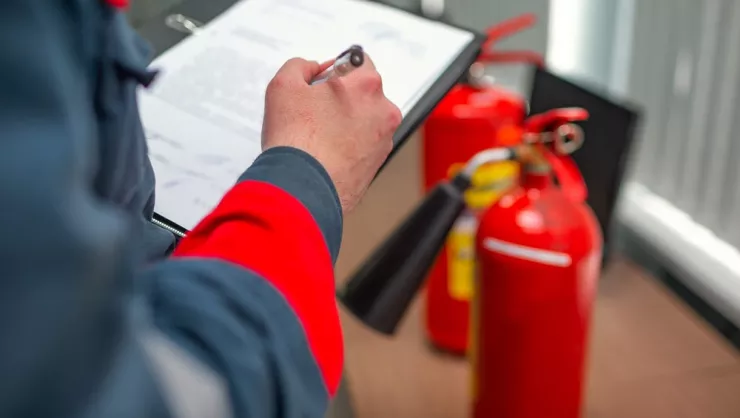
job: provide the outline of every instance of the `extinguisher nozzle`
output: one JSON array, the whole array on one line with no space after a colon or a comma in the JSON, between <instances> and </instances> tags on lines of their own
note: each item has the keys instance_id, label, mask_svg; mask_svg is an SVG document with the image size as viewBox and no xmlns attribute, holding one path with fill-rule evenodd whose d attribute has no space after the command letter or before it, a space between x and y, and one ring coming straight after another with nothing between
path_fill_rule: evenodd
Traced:
<instances>
[{"instance_id":1,"label":"extinguisher nozzle","mask_svg":"<svg viewBox=\"0 0 740 418\"><path fill-rule=\"evenodd\" d=\"M394 334L406 311L423 284L428 271L439 253L452 226L464 208L463 192L470 186L469 178L461 174L450 182L438 185L392 235L387 238L349 280L346 285L338 294L339 300L347 309L367 326L381 333L388 335Z\"/></svg>"}]
</instances>

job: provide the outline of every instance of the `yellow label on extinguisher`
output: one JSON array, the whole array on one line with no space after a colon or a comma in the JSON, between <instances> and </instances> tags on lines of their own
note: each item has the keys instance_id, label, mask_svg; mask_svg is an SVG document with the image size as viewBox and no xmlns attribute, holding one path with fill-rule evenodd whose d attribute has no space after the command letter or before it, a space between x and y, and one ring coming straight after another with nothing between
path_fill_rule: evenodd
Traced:
<instances>
[{"instance_id":1,"label":"yellow label on extinguisher","mask_svg":"<svg viewBox=\"0 0 740 418\"><path fill-rule=\"evenodd\" d=\"M448 248L447 252L448 256L448 291L450 296L454 299L464 301L470 300L473 289L473 278L475 267L475 236L478 222L474 214L466 211L458 219L449 233L447 242Z\"/></svg>"},{"instance_id":2,"label":"yellow label on extinguisher","mask_svg":"<svg viewBox=\"0 0 740 418\"><path fill-rule=\"evenodd\" d=\"M466 204L470 209L477 210L485 209L497 200L506 190L510 188L518 175L519 165L517 162L509 161L503 161L482 166L474 173L471 179L471 188L465 192L465 198ZM453 177L465 166L461 164L453 164L449 170L449 177Z\"/></svg>"},{"instance_id":3,"label":"yellow label on extinguisher","mask_svg":"<svg viewBox=\"0 0 740 418\"><path fill-rule=\"evenodd\" d=\"M465 199L468 210L464 212L453 226L448 236L447 243L448 267L448 291L451 298L462 301L470 301L473 289L473 280L475 268L475 239L478 223L476 212L486 208L492 204L510 187L518 172L518 164L511 162L503 162L483 166L475 172L472 178L472 188L466 192ZM451 177L461 167L451 167Z\"/></svg>"},{"instance_id":4,"label":"yellow label on extinguisher","mask_svg":"<svg viewBox=\"0 0 740 418\"><path fill-rule=\"evenodd\" d=\"M472 187L465 194L465 199L467 206L479 211L488 207L498 200L501 195L512 186L518 174L518 163L514 162L501 162L483 166L476 171L471 179Z\"/></svg>"}]
</instances>

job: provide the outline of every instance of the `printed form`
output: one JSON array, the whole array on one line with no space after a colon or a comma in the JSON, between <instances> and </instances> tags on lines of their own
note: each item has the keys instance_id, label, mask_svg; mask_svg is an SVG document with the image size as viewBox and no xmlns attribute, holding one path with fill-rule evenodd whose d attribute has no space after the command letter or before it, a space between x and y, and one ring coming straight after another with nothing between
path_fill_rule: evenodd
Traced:
<instances>
[{"instance_id":1,"label":"printed form","mask_svg":"<svg viewBox=\"0 0 740 418\"><path fill-rule=\"evenodd\" d=\"M213 208L260 153L261 129L266 86L283 63L294 56L322 62L332 58L353 44L361 45L373 60L383 80L385 94L406 115L475 36L470 32L421 18L389 7L360 0L246 0L238 3L196 33L172 48L155 60L151 67L162 71L152 88L141 90L139 96L141 114L156 179L156 213L190 230Z\"/></svg>"}]
</instances>

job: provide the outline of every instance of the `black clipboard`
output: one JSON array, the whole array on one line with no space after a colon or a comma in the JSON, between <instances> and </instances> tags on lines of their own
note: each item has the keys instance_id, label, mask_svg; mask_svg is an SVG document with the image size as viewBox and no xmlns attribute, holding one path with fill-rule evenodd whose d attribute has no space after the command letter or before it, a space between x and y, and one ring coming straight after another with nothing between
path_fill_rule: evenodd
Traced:
<instances>
[{"instance_id":1,"label":"black clipboard","mask_svg":"<svg viewBox=\"0 0 740 418\"><path fill-rule=\"evenodd\" d=\"M394 147L386 162L387 163L421 125L447 93L459 82L465 79L469 68L477 58L486 39L486 35L477 31L444 22L448 26L457 27L473 34L473 39L457 56L450 67L440 76L407 114L394 135ZM137 32L151 44L154 50L155 57L160 55L190 35L176 30L165 23L168 16L179 14L205 24L212 20L240 0L185 0L180 3L145 21L136 27ZM181 226L156 213L152 221L159 226L166 229L180 237L184 236L187 230ZM400 8L395 8L410 14L419 15ZM393 8L394 6L384 4L385 6Z\"/></svg>"}]
</instances>

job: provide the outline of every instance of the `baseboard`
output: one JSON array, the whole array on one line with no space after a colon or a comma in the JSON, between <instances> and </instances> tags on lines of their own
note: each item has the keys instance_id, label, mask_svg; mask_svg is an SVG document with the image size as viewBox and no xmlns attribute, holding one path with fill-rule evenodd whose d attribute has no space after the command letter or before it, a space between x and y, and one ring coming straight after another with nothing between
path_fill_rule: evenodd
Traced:
<instances>
[{"instance_id":1,"label":"baseboard","mask_svg":"<svg viewBox=\"0 0 740 418\"><path fill-rule=\"evenodd\" d=\"M740 263L740 252L713 234L670 203L638 183L627 183L618 210L617 232L619 250L647 269L736 346L740 347Z\"/></svg>"}]
</instances>

